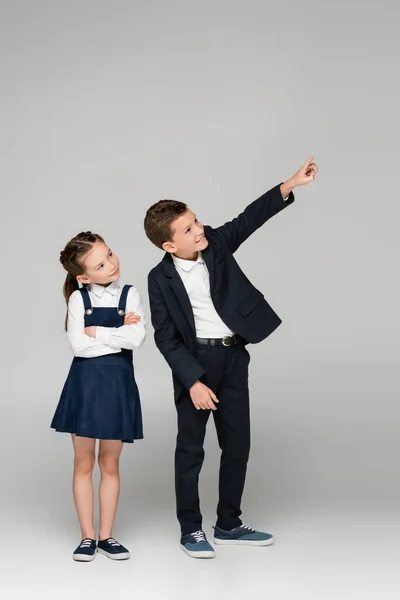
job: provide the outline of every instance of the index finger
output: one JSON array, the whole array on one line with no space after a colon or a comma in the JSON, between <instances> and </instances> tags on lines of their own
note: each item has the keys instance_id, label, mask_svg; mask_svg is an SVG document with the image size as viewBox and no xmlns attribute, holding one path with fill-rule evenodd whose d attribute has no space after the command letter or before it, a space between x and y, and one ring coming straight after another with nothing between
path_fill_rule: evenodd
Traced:
<instances>
[{"instance_id":1,"label":"index finger","mask_svg":"<svg viewBox=\"0 0 400 600\"><path fill-rule=\"evenodd\" d=\"M307 167L313 162L314 158L314 156L313 156L309 158L304 165L306 167Z\"/></svg>"},{"instance_id":2,"label":"index finger","mask_svg":"<svg viewBox=\"0 0 400 600\"><path fill-rule=\"evenodd\" d=\"M212 399L210 397L207 402L207 406L212 410L217 410L217 408L214 403Z\"/></svg>"},{"instance_id":3,"label":"index finger","mask_svg":"<svg viewBox=\"0 0 400 600\"><path fill-rule=\"evenodd\" d=\"M209 393L210 397L214 402L218 403L219 401L213 391L210 388Z\"/></svg>"}]
</instances>

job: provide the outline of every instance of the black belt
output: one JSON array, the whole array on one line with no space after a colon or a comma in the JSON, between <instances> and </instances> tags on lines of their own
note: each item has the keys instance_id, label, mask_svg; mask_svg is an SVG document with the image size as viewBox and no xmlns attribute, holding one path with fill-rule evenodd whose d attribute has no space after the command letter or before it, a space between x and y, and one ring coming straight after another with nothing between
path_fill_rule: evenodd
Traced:
<instances>
[{"instance_id":1,"label":"black belt","mask_svg":"<svg viewBox=\"0 0 400 600\"><path fill-rule=\"evenodd\" d=\"M223 346L227 347L235 345L240 343L244 344L245 340L240 336L234 333L234 335L221 338L196 338L196 341L198 344L214 346Z\"/></svg>"}]
</instances>

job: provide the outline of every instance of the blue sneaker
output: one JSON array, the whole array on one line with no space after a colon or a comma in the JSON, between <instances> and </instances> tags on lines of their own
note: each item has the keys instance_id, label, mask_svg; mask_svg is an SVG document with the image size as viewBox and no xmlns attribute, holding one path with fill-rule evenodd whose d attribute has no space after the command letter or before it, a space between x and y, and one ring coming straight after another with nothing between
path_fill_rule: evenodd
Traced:
<instances>
[{"instance_id":1,"label":"blue sneaker","mask_svg":"<svg viewBox=\"0 0 400 600\"><path fill-rule=\"evenodd\" d=\"M98 541L98 552L113 560L126 560L130 558L130 554L128 550L113 538L109 538L107 539Z\"/></svg>"},{"instance_id":2,"label":"blue sneaker","mask_svg":"<svg viewBox=\"0 0 400 600\"><path fill-rule=\"evenodd\" d=\"M213 548L207 540L205 534L202 530L200 530L190 534L182 535L181 540L180 546L183 551L189 556L195 558L215 558L215 552Z\"/></svg>"},{"instance_id":3,"label":"blue sneaker","mask_svg":"<svg viewBox=\"0 0 400 600\"><path fill-rule=\"evenodd\" d=\"M97 548L96 541L90 538L86 538L81 541L80 545L76 548L72 556L73 560L83 562L89 562L94 560L96 555Z\"/></svg>"},{"instance_id":4,"label":"blue sneaker","mask_svg":"<svg viewBox=\"0 0 400 600\"><path fill-rule=\"evenodd\" d=\"M257 531L244 524L243 524L238 527L231 530L226 530L222 529L217 526L214 527L214 541L216 544L225 545L233 544L238 545L266 546L274 543L274 538L272 534Z\"/></svg>"}]
</instances>

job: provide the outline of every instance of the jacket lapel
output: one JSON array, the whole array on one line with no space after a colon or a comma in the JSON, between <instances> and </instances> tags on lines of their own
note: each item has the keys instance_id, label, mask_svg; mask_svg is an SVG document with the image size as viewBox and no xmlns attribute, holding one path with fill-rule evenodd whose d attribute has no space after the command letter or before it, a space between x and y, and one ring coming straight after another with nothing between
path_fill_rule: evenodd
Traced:
<instances>
[{"instance_id":1,"label":"jacket lapel","mask_svg":"<svg viewBox=\"0 0 400 600\"><path fill-rule=\"evenodd\" d=\"M214 251L209 242L206 249L202 252L202 256L207 267L209 273L210 281L210 286L211 296L214 289L215 276L214 259Z\"/></svg>"},{"instance_id":2,"label":"jacket lapel","mask_svg":"<svg viewBox=\"0 0 400 600\"><path fill-rule=\"evenodd\" d=\"M194 333L196 332L193 311L188 294L180 277L176 270L170 253L166 253L162 262L165 274L169 280L171 288L177 299L181 309Z\"/></svg>"},{"instance_id":3,"label":"jacket lapel","mask_svg":"<svg viewBox=\"0 0 400 600\"><path fill-rule=\"evenodd\" d=\"M219 292L216 287L216 274L215 269L217 265L217 272L219 272L219 264L224 260L217 246L213 246L209 239L209 243L206 249L202 251L202 256L206 264L209 273L210 279L210 290L212 298L214 299L214 295ZM205 226L205 232L207 238L208 230L211 229L209 226Z\"/></svg>"}]
</instances>

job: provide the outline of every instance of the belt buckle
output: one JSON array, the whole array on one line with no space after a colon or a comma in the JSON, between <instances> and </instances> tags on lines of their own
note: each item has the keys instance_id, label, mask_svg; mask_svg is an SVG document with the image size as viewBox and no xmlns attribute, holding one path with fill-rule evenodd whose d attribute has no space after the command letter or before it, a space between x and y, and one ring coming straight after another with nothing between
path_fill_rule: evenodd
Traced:
<instances>
[{"instance_id":1,"label":"belt buckle","mask_svg":"<svg viewBox=\"0 0 400 600\"><path fill-rule=\"evenodd\" d=\"M226 347L230 347L232 344L232 338L231 336L227 336L223 338L222 339L222 345ZM226 340L229 340L230 343L226 343Z\"/></svg>"}]
</instances>

